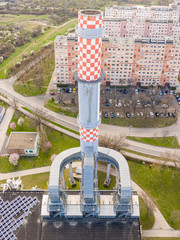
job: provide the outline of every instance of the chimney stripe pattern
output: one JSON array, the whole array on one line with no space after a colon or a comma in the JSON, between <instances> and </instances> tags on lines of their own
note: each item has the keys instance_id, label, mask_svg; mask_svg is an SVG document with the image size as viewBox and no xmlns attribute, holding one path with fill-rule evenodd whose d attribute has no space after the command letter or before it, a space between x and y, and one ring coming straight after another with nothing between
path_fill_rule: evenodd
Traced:
<instances>
[{"instance_id":1,"label":"chimney stripe pattern","mask_svg":"<svg viewBox=\"0 0 180 240\"><path fill-rule=\"evenodd\" d=\"M80 15L79 18L78 24L80 28L87 29L93 29L102 28L103 21L102 16L103 15L95 16L88 16Z\"/></svg>"},{"instance_id":2,"label":"chimney stripe pattern","mask_svg":"<svg viewBox=\"0 0 180 240\"><path fill-rule=\"evenodd\" d=\"M88 81L93 81L98 79L101 75L101 50L102 42L101 38L93 39L84 39L79 37L78 40L78 77L83 80Z\"/></svg>"},{"instance_id":3,"label":"chimney stripe pattern","mask_svg":"<svg viewBox=\"0 0 180 240\"><path fill-rule=\"evenodd\" d=\"M99 131L99 127L97 127L93 129L85 129L81 127L80 128L80 135L82 140L88 142L92 142L97 140L98 139Z\"/></svg>"},{"instance_id":4,"label":"chimney stripe pattern","mask_svg":"<svg viewBox=\"0 0 180 240\"><path fill-rule=\"evenodd\" d=\"M78 78L82 80L82 82L87 83L92 83L101 78L101 58L102 38L103 14L101 11L91 10L84 10L79 12L78 29L79 29L78 40ZM99 126L93 126L93 128L87 127L87 123L81 122L84 124L80 125L80 137L82 141L88 143L92 143L98 140L99 130ZM100 113L95 114L97 108L93 115L93 124L98 121L98 117L96 116ZM83 112L80 106L80 114ZM88 86L89 90L93 88L92 87ZM81 89L86 89L80 87L80 91L82 94ZM91 113L90 112L88 113L82 113L87 115ZM96 81L96 83L98 89L98 84ZM99 103L97 101L97 106ZM90 102L87 104L91 104ZM80 115L80 119L82 119L81 117ZM89 92L88 95L91 93Z\"/></svg>"}]
</instances>

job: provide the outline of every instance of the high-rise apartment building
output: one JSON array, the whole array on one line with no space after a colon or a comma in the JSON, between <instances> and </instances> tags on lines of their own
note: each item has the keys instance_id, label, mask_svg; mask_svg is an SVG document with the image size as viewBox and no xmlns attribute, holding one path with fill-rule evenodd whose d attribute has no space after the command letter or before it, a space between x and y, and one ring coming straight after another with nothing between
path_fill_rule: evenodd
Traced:
<instances>
[{"instance_id":1,"label":"high-rise apartment building","mask_svg":"<svg viewBox=\"0 0 180 240\"><path fill-rule=\"evenodd\" d=\"M180 38L180 22L176 22L171 20L156 21L152 20L140 20L142 21L135 20L131 20L116 18L104 18L104 28L105 34L106 34L111 37L117 37L128 38L132 37L137 36L148 38L157 39L165 38L167 36L179 40Z\"/></svg>"},{"instance_id":2,"label":"high-rise apartment building","mask_svg":"<svg viewBox=\"0 0 180 240\"><path fill-rule=\"evenodd\" d=\"M150 20L160 21L164 20L169 21L167 20L179 21L180 12L179 11L179 7L178 3L175 2L174 4L167 6L157 6L147 7L132 5L129 4L125 6L119 6L115 5L112 7L106 7L105 10L105 17L118 18L126 19L139 20L149 19Z\"/></svg>"},{"instance_id":3,"label":"high-rise apartment building","mask_svg":"<svg viewBox=\"0 0 180 240\"><path fill-rule=\"evenodd\" d=\"M102 70L105 74L105 78L101 83L105 85L126 85L139 83L143 86L156 85L160 85L164 86L167 82L172 86L178 86L178 77L180 65L180 46L179 41L173 40L169 38L158 40L154 40L147 38L118 38L104 37L102 41L102 49L101 66ZM75 80L73 75L76 70L77 72L78 60L78 49L77 36L72 34L69 36L57 36L55 40L55 69L53 77L54 84L74 84Z\"/></svg>"}]
</instances>

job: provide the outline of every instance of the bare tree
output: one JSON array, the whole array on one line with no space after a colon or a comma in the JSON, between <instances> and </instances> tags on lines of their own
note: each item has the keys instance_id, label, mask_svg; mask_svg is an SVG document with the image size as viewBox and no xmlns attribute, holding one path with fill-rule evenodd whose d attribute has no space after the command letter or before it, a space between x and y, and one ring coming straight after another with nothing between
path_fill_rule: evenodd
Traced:
<instances>
[{"instance_id":1,"label":"bare tree","mask_svg":"<svg viewBox=\"0 0 180 240\"><path fill-rule=\"evenodd\" d=\"M119 148L124 146L126 145L125 141L126 139L126 135L124 134L119 134L121 135L114 136L108 135L100 136L99 140L99 144L100 146L110 148L115 150L119 150Z\"/></svg>"}]
</instances>

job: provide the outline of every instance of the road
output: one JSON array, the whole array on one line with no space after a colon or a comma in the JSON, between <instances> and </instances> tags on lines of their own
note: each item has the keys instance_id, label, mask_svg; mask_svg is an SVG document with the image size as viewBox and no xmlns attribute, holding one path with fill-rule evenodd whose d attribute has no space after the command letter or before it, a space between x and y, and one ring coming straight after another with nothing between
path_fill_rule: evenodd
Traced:
<instances>
[{"instance_id":1,"label":"road","mask_svg":"<svg viewBox=\"0 0 180 240\"><path fill-rule=\"evenodd\" d=\"M11 120L14 113L14 109L11 107L9 107L6 111L5 115L1 123L0 124L0 153L2 152L4 143L5 143L7 136L6 137L6 132L10 123Z\"/></svg>"},{"instance_id":2,"label":"road","mask_svg":"<svg viewBox=\"0 0 180 240\"><path fill-rule=\"evenodd\" d=\"M31 110L35 112L38 109L44 112L45 116L62 125L70 129L74 130L78 132L79 131L79 127L77 123L77 119L71 117L56 113L48 109L43 106L44 101L50 97L49 95L45 94L40 96L30 97L25 97L14 91L13 86L13 78L6 80L0 80L0 92L6 96L13 101L13 98L20 105L24 106ZM110 125L102 124L100 126L100 135L112 135L116 136L122 134L140 137L161 137L165 135L168 136L177 136L180 143L180 115L177 121L174 125L168 127L162 128L136 128L122 127ZM158 147L154 146L133 141L127 140L127 148L134 151L155 156L162 157L166 156L167 154L176 155L180 155L180 149L176 150L169 148Z\"/></svg>"}]
</instances>

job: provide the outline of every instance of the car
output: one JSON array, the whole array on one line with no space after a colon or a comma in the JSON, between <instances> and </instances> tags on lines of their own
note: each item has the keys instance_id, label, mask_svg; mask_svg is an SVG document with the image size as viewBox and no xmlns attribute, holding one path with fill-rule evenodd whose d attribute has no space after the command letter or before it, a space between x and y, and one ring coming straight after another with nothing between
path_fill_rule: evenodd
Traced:
<instances>
[{"instance_id":1,"label":"car","mask_svg":"<svg viewBox=\"0 0 180 240\"><path fill-rule=\"evenodd\" d=\"M118 90L117 88L116 93L119 94L120 92L119 88Z\"/></svg>"},{"instance_id":2,"label":"car","mask_svg":"<svg viewBox=\"0 0 180 240\"><path fill-rule=\"evenodd\" d=\"M168 113L165 113L165 117L168 118L169 117Z\"/></svg>"},{"instance_id":3,"label":"car","mask_svg":"<svg viewBox=\"0 0 180 240\"><path fill-rule=\"evenodd\" d=\"M73 93L76 93L76 88L73 88Z\"/></svg>"},{"instance_id":4,"label":"car","mask_svg":"<svg viewBox=\"0 0 180 240\"><path fill-rule=\"evenodd\" d=\"M136 114L139 119L140 115L140 114L137 112Z\"/></svg>"},{"instance_id":5,"label":"car","mask_svg":"<svg viewBox=\"0 0 180 240\"><path fill-rule=\"evenodd\" d=\"M164 115L163 114L163 113L159 113L159 115L162 119Z\"/></svg>"},{"instance_id":6,"label":"car","mask_svg":"<svg viewBox=\"0 0 180 240\"><path fill-rule=\"evenodd\" d=\"M107 101L105 104L106 107L109 107L109 103Z\"/></svg>"},{"instance_id":7,"label":"car","mask_svg":"<svg viewBox=\"0 0 180 240\"><path fill-rule=\"evenodd\" d=\"M138 89L135 89L135 94L138 94Z\"/></svg>"},{"instance_id":8,"label":"car","mask_svg":"<svg viewBox=\"0 0 180 240\"><path fill-rule=\"evenodd\" d=\"M129 118L130 118L130 116L129 112L126 112L126 117Z\"/></svg>"},{"instance_id":9,"label":"car","mask_svg":"<svg viewBox=\"0 0 180 240\"><path fill-rule=\"evenodd\" d=\"M180 101L178 101L179 106L180 105Z\"/></svg>"},{"instance_id":10,"label":"car","mask_svg":"<svg viewBox=\"0 0 180 240\"><path fill-rule=\"evenodd\" d=\"M146 118L149 118L150 116L148 112L146 115Z\"/></svg>"},{"instance_id":11,"label":"car","mask_svg":"<svg viewBox=\"0 0 180 240\"><path fill-rule=\"evenodd\" d=\"M162 104L162 106L160 107L164 108L168 108L168 105L166 104Z\"/></svg>"},{"instance_id":12,"label":"car","mask_svg":"<svg viewBox=\"0 0 180 240\"><path fill-rule=\"evenodd\" d=\"M131 118L134 118L134 113L131 112Z\"/></svg>"},{"instance_id":13,"label":"car","mask_svg":"<svg viewBox=\"0 0 180 240\"><path fill-rule=\"evenodd\" d=\"M72 88L69 88L69 93L72 93Z\"/></svg>"},{"instance_id":14,"label":"car","mask_svg":"<svg viewBox=\"0 0 180 240\"><path fill-rule=\"evenodd\" d=\"M117 118L121 117L120 116L119 112L117 112L116 115Z\"/></svg>"},{"instance_id":15,"label":"car","mask_svg":"<svg viewBox=\"0 0 180 240\"><path fill-rule=\"evenodd\" d=\"M159 117L159 113L157 112L155 112L155 116L158 117Z\"/></svg>"},{"instance_id":16,"label":"car","mask_svg":"<svg viewBox=\"0 0 180 240\"><path fill-rule=\"evenodd\" d=\"M60 93L61 91L61 89L59 87L57 90L57 93Z\"/></svg>"},{"instance_id":17,"label":"car","mask_svg":"<svg viewBox=\"0 0 180 240\"><path fill-rule=\"evenodd\" d=\"M179 102L180 101L180 97L176 100Z\"/></svg>"},{"instance_id":18,"label":"car","mask_svg":"<svg viewBox=\"0 0 180 240\"><path fill-rule=\"evenodd\" d=\"M168 112L168 116L171 117L172 117L172 113Z\"/></svg>"},{"instance_id":19,"label":"car","mask_svg":"<svg viewBox=\"0 0 180 240\"><path fill-rule=\"evenodd\" d=\"M52 92L51 90L50 95L56 95L56 94L53 90Z\"/></svg>"},{"instance_id":20,"label":"car","mask_svg":"<svg viewBox=\"0 0 180 240\"><path fill-rule=\"evenodd\" d=\"M137 105L141 105L141 103L139 99L137 99Z\"/></svg>"},{"instance_id":21,"label":"car","mask_svg":"<svg viewBox=\"0 0 180 240\"><path fill-rule=\"evenodd\" d=\"M112 99L109 99L109 103L112 104Z\"/></svg>"},{"instance_id":22,"label":"car","mask_svg":"<svg viewBox=\"0 0 180 240\"><path fill-rule=\"evenodd\" d=\"M123 94L127 94L127 89L124 89L123 92Z\"/></svg>"},{"instance_id":23,"label":"car","mask_svg":"<svg viewBox=\"0 0 180 240\"><path fill-rule=\"evenodd\" d=\"M108 113L106 111L104 114L104 118L108 118Z\"/></svg>"},{"instance_id":24,"label":"car","mask_svg":"<svg viewBox=\"0 0 180 240\"><path fill-rule=\"evenodd\" d=\"M122 105L120 100L117 100L117 104L114 105L117 107L121 107Z\"/></svg>"},{"instance_id":25,"label":"car","mask_svg":"<svg viewBox=\"0 0 180 240\"><path fill-rule=\"evenodd\" d=\"M114 118L114 113L112 111L110 114L111 119L112 118Z\"/></svg>"},{"instance_id":26,"label":"car","mask_svg":"<svg viewBox=\"0 0 180 240\"><path fill-rule=\"evenodd\" d=\"M66 92L67 93L69 93L69 89L67 87Z\"/></svg>"},{"instance_id":27,"label":"car","mask_svg":"<svg viewBox=\"0 0 180 240\"><path fill-rule=\"evenodd\" d=\"M143 112L140 112L140 115L143 119L144 115Z\"/></svg>"},{"instance_id":28,"label":"car","mask_svg":"<svg viewBox=\"0 0 180 240\"><path fill-rule=\"evenodd\" d=\"M106 89L106 93L110 92L109 91L109 89Z\"/></svg>"},{"instance_id":29,"label":"car","mask_svg":"<svg viewBox=\"0 0 180 240\"><path fill-rule=\"evenodd\" d=\"M171 90L170 93L172 96L174 94L173 90Z\"/></svg>"},{"instance_id":30,"label":"car","mask_svg":"<svg viewBox=\"0 0 180 240\"><path fill-rule=\"evenodd\" d=\"M155 117L154 116L154 113L152 112L149 113L151 118Z\"/></svg>"},{"instance_id":31,"label":"car","mask_svg":"<svg viewBox=\"0 0 180 240\"><path fill-rule=\"evenodd\" d=\"M111 88L110 91L111 95L113 92L113 90Z\"/></svg>"}]
</instances>

